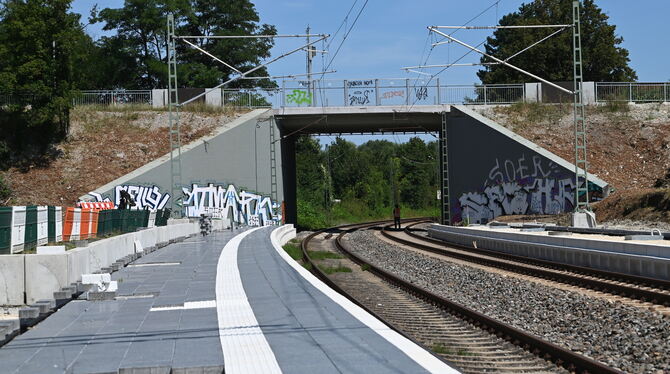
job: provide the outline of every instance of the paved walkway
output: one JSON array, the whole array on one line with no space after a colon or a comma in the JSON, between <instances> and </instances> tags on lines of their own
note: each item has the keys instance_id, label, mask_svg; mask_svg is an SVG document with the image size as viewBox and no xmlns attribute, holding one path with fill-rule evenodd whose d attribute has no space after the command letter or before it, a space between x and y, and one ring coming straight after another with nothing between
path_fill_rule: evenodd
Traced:
<instances>
[{"instance_id":1,"label":"paved walkway","mask_svg":"<svg viewBox=\"0 0 670 374\"><path fill-rule=\"evenodd\" d=\"M73 301L29 331L0 349L0 371L6 373L138 373L151 368L151 373L222 373L225 367L225 373L396 373L455 372L444 363L380 323L344 298L327 288L273 245L270 239L271 227L234 233L224 232L173 244L143 257L131 265L112 275L119 282L119 296L116 300L99 302Z\"/></svg>"}]
</instances>

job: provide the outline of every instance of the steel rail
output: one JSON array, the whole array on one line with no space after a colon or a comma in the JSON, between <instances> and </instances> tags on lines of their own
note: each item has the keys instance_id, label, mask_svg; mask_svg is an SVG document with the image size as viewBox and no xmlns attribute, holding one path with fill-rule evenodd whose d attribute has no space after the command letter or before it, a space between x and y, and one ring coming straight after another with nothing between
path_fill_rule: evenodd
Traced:
<instances>
[{"instance_id":1,"label":"steel rail","mask_svg":"<svg viewBox=\"0 0 670 374\"><path fill-rule=\"evenodd\" d=\"M640 286L666 289L670 286L670 282L661 280L593 269L518 256L449 242L417 235L406 228L405 233L414 239L445 247L449 247L470 252L466 253L450 251L446 248L438 248L412 240L403 239L393 235L386 230L382 230L382 235L394 241L422 250L441 255L519 273L559 282L564 284L575 285L599 291L666 306L670 304L670 294L643 289L629 285L612 283L614 281L624 281L633 282ZM560 273L556 271L566 271L590 277L597 277L602 279L594 279L584 278L574 274ZM544 269L530 268L524 264L541 267L550 269ZM482 258L481 255L496 258ZM505 261L519 262L519 264L510 263Z\"/></svg>"},{"instance_id":2,"label":"steel rail","mask_svg":"<svg viewBox=\"0 0 670 374\"><path fill-rule=\"evenodd\" d=\"M407 291L416 296L441 307L483 329L495 334L532 353L576 373L615 373L619 374L623 372L605 365L597 361L571 351L544 340L536 336L496 320L469 308L446 299L438 295L404 280L399 277L372 264L348 250L341 241L344 235L357 229L353 227L341 233L336 240L337 247L353 261L362 266L366 266L370 272ZM338 293L342 291L338 286ZM352 298L345 293L347 297Z\"/></svg>"}]
</instances>

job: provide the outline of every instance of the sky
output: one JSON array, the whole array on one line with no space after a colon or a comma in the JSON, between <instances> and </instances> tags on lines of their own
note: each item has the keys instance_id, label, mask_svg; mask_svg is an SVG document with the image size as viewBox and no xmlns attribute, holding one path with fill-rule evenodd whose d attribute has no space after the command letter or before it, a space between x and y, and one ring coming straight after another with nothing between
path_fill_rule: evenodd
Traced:
<instances>
[{"instance_id":1,"label":"sky","mask_svg":"<svg viewBox=\"0 0 670 374\"><path fill-rule=\"evenodd\" d=\"M416 74L405 72L402 67L424 64L443 64L461 57L469 50L456 45L443 45L432 48L427 25L462 25L477 16L469 25L477 26L494 25L504 15L517 10L521 4L531 0L416 0L412 1L382 0L343 0L336 1L299 0L253 0L260 17L260 22L276 25L279 34L303 34L308 24L315 34L334 34L329 46L319 43L317 49L327 49L329 53L315 57L313 71L321 72L331 57L335 56L329 70L337 69L336 73L326 75L326 79L418 78ZM630 66L636 71L640 82L670 81L670 33L664 31L670 12L670 0L595 0L596 4L609 16L609 23L616 26L616 34L624 39L621 45L630 52ZM268 66L269 73L274 76L306 73L305 52L299 52ZM441 84L467 84L479 83L476 73L479 67L452 67L439 75ZM92 6L116 8L123 5L123 0L73 0L73 10L86 18ZM460 30L454 36L471 45L478 45L493 31ZM300 46L304 39L278 39L272 52L275 56ZM104 35L101 24L87 26L87 31L95 38ZM459 62L479 62L479 56L471 52ZM335 34L351 8L351 13L339 32ZM345 30L351 30L344 41ZM360 10L360 17L353 23Z\"/></svg>"}]
</instances>

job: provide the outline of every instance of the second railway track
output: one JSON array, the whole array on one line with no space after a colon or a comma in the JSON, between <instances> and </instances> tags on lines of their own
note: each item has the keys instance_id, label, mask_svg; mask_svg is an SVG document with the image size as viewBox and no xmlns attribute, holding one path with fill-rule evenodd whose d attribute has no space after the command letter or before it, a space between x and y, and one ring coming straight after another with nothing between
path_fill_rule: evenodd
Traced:
<instances>
[{"instance_id":1,"label":"second railway track","mask_svg":"<svg viewBox=\"0 0 670 374\"><path fill-rule=\"evenodd\" d=\"M641 306L660 311L666 314L670 314L670 282L642 277L604 271L511 255L474 247L466 247L446 242L414 233L412 227L421 222L405 225L404 231L393 231L383 228L382 235L391 240L411 247L443 256L481 265L539 278L555 282L628 298L639 302Z\"/></svg>"},{"instance_id":2,"label":"second railway track","mask_svg":"<svg viewBox=\"0 0 670 374\"><path fill-rule=\"evenodd\" d=\"M500 373L542 373L570 371L596 373L616 373L620 372L598 362L560 347L450 301L410 283L369 263L348 250L342 240L343 235L356 229L383 225L378 222L365 225L355 225L312 234L303 241L303 254L319 277L369 311L393 328L430 349L435 353L469 373L495 372ZM327 275L316 262L311 260L310 252L316 249L346 253L350 261L356 263L351 274L345 276L337 274Z\"/></svg>"}]
</instances>

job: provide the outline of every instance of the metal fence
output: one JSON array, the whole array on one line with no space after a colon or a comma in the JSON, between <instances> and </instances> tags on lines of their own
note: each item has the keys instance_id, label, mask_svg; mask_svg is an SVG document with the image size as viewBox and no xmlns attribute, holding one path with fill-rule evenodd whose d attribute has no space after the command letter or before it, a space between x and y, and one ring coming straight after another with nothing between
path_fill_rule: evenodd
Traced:
<instances>
[{"instance_id":1,"label":"metal fence","mask_svg":"<svg viewBox=\"0 0 670 374\"><path fill-rule=\"evenodd\" d=\"M221 100L216 105L244 108L255 108L311 106L369 106L392 105L425 105L448 104L487 105L510 104L527 100L529 95L524 84L495 85L442 85L439 80L397 78L399 79L385 79L334 80L315 80L311 82L304 80L282 80L279 88L263 89L221 89ZM595 82L595 103L615 102L670 102L670 82L648 83L630 82ZM88 105L114 106L119 105L148 105L165 106L165 92L153 102L152 90L98 90L94 91L79 91L73 99L73 106ZM24 104L30 103L32 95L0 94L0 105ZM538 97L532 97L531 101L543 101ZM166 90L155 90L160 93Z\"/></svg>"},{"instance_id":2,"label":"metal fence","mask_svg":"<svg viewBox=\"0 0 670 374\"><path fill-rule=\"evenodd\" d=\"M670 82L649 83L629 82L631 83L611 82L598 82L595 84L596 94L596 102L600 103L611 102L637 102L641 103L650 102L670 102Z\"/></svg>"},{"instance_id":3,"label":"metal fence","mask_svg":"<svg viewBox=\"0 0 670 374\"><path fill-rule=\"evenodd\" d=\"M94 91L81 91L77 93L73 99L73 105L77 106L84 105L101 105L105 106L114 105L152 105L152 90L96 90Z\"/></svg>"},{"instance_id":4,"label":"metal fence","mask_svg":"<svg viewBox=\"0 0 670 374\"><path fill-rule=\"evenodd\" d=\"M288 80L282 81L281 90L281 106L285 107L298 106L369 106L392 105L426 105L449 104L509 104L524 100L524 84L502 85L441 85L439 80L415 79L393 79L332 80L313 80L311 86L307 80Z\"/></svg>"}]
</instances>

